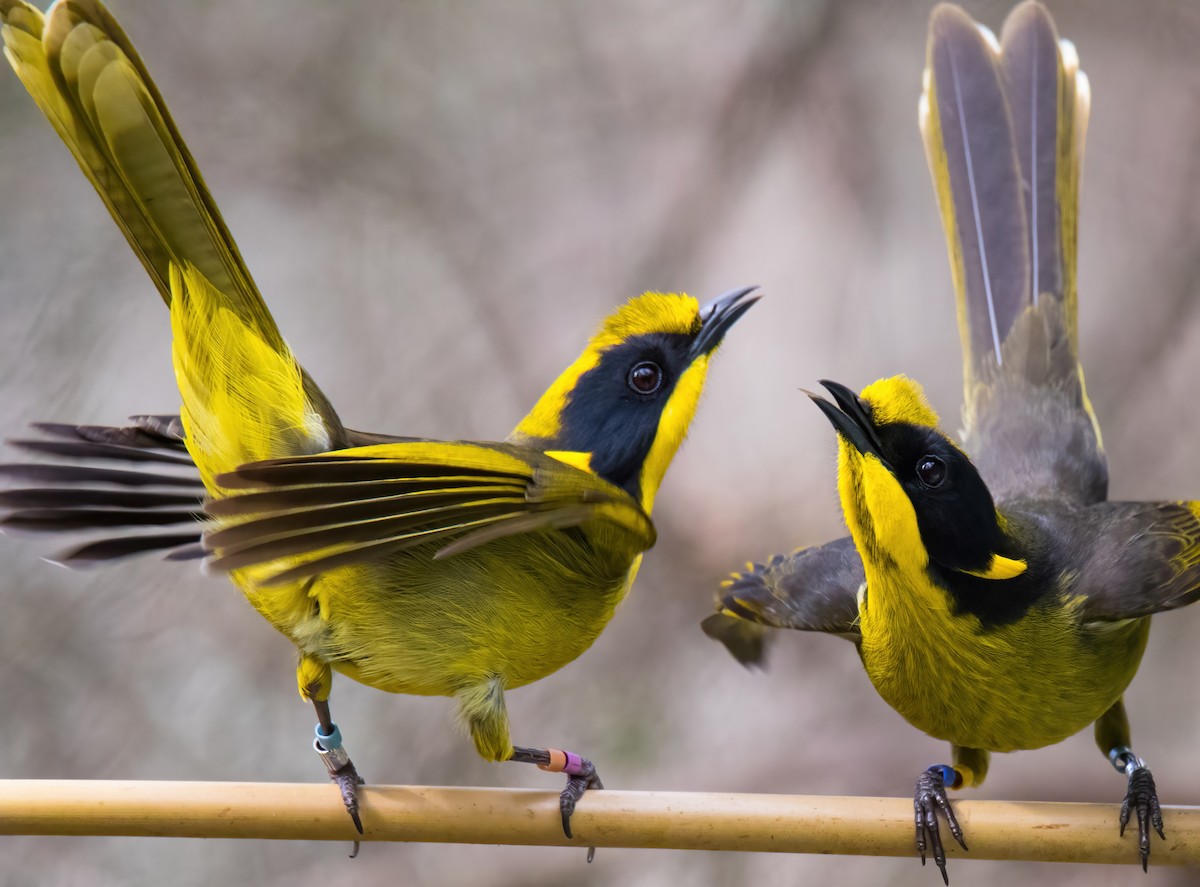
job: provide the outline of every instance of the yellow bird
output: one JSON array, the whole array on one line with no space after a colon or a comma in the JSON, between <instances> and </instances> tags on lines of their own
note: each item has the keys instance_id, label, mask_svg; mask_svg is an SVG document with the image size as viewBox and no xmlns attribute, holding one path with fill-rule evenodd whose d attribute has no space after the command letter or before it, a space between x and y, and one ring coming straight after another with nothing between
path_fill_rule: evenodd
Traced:
<instances>
[{"instance_id":1,"label":"yellow bird","mask_svg":"<svg viewBox=\"0 0 1200 887\"><path fill-rule=\"evenodd\" d=\"M333 670L388 692L453 696L478 752L488 760L529 762L569 776L561 801L563 830L585 789L602 787L593 764L570 751L513 746L503 693L546 676L578 657L597 637L631 587L643 553L656 541L650 513L662 479L695 414L711 357L732 325L758 298L741 288L703 308L686 295L646 293L616 310L503 443L391 438L348 430L283 340L151 78L122 29L98 0L58 0L45 15L21 0L0 0L0 27L7 59L91 180L171 310L174 370L182 397L181 417L144 417L128 429L41 425L55 439L26 445L59 457L149 461L160 466L194 463L203 482L155 471L61 465L4 466L4 474L51 485L7 492L5 526L54 531L137 526L141 534L99 541L62 556L65 563L91 562L165 548L176 558L210 553L212 566L227 571L252 605L299 648L298 684L318 718L316 744L360 833L356 774L328 705ZM201 494L208 497L205 541L195 520ZM146 528L182 524L184 531L147 535Z\"/></svg>"},{"instance_id":2,"label":"yellow bird","mask_svg":"<svg viewBox=\"0 0 1200 887\"><path fill-rule=\"evenodd\" d=\"M967 849L945 789L981 785L991 753L1050 746L1093 724L1099 749L1128 780L1119 829L1136 813L1143 869L1150 853L1150 830L1164 831L1152 772L1134 752L1122 699L1145 650L1150 614L1194 603L1200 595L1200 502L1107 502L1108 473L1098 425L1088 399L1078 355L1075 259L1079 176L1091 93L1072 44L1059 40L1047 10L1030 1L1010 13L999 40L955 6L939 5L931 15L920 122L947 239L964 351L965 404L961 446L942 431L918 384L903 376L880 380L856 395L845 386L824 382L835 403L812 396L838 432L838 492L851 537L774 559L732 576L703 627L746 664L762 660L764 626L829 632L853 639L873 686L912 726L952 744L952 761L922 771L915 789L916 844L924 863L927 844L946 879L937 812L943 813L956 840Z\"/></svg>"}]
</instances>

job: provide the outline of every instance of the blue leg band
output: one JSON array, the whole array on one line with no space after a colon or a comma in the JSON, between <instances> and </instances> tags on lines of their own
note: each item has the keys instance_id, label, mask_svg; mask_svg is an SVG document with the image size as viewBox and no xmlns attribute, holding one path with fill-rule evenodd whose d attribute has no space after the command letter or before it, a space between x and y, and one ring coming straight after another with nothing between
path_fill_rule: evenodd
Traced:
<instances>
[{"instance_id":1,"label":"blue leg band","mask_svg":"<svg viewBox=\"0 0 1200 887\"><path fill-rule=\"evenodd\" d=\"M952 767L948 765L936 765L930 770L940 770L944 785L948 787L953 787L957 780L958 776L956 770Z\"/></svg>"},{"instance_id":2,"label":"blue leg band","mask_svg":"<svg viewBox=\"0 0 1200 887\"><path fill-rule=\"evenodd\" d=\"M320 723L315 728L316 739L324 749L331 751L342 748L342 737L339 729L336 724L332 724L332 732L328 734L323 733Z\"/></svg>"}]
</instances>

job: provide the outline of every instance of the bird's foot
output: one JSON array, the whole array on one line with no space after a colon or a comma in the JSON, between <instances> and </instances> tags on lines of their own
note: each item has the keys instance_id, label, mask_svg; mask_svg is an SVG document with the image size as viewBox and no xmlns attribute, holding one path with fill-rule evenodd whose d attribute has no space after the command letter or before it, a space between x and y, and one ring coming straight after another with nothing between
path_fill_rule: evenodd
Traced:
<instances>
[{"instance_id":1,"label":"bird's foot","mask_svg":"<svg viewBox=\"0 0 1200 887\"><path fill-rule=\"evenodd\" d=\"M1121 807L1119 822L1122 837L1132 814L1136 812L1138 831L1140 857L1143 871L1148 871L1148 862L1151 848L1150 829L1152 825L1161 839L1165 840L1161 810L1154 779L1150 771L1141 760L1135 757L1130 752L1125 768L1128 778L1128 790Z\"/></svg>"},{"instance_id":2,"label":"bird's foot","mask_svg":"<svg viewBox=\"0 0 1200 887\"><path fill-rule=\"evenodd\" d=\"M340 791L343 803L358 833L363 834L358 802L358 787L365 782L358 774L352 761L342 745L341 735L335 724L329 733L322 732L322 727L318 725L313 745L314 749L321 757L329 773L330 777L337 785ZM357 856L360 844L356 839L350 858Z\"/></svg>"},{"instance_id":3,"label":"bird's foot","mask_svg":"<svg viewBox=\"0 0 1200 887\"><path fill-rule=\"evenodd\" d=\"M571 752L553 748L541 749L515 748L512 760L536 764L541 769L548 772L562 772L568 775L567 785L560 794L560 809L563 831L568 839L573 839L570 821L578 802L587 790L601 790L603 786L595 767L589 760ZM587 861L592 862L595 855L595 847L589 847Z\"/></svg>"},{"instance_id":4,"label":"bird's foot","mask_svg":"<svg viewBox=\"0 0 1200 887\"><path fill-rule=\"evenodd\" d=\"M923 866L926 861L926 849L928 844L945 884L949 885L944 848L942 844L937 814L939 809L945 817L953 837L964 850L968 849L965 843L962 830L958 823L946 793L946 781L950 780L950 787L956 787L962 779L954 768L946 765L935 765L924 771L917 779L914 798L916 845Z\"/></svg>"}]
</instances>

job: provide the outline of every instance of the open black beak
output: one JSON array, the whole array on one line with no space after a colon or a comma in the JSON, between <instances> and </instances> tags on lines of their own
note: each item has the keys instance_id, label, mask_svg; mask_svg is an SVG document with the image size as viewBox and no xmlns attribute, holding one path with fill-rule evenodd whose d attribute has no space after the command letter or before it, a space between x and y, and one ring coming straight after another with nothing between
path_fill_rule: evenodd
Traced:
<instances>
[{"instance_id":1,"label":"open black beak","mask_svg":"<svg viewBox=\"0 0 1200 887\"><path fill-rule=\"evenodd\" d=\"M692 359L709 354L720 344L728 330L752 305L760 299L761 295L751 295L759 287L751 286L731 291L706 304L700 311L701 328L692 343L690 353Z\"/></svg>"},{"instance_id":2,"label":"open black beak","mask_svg":"<svg viewBox=\"0 0 1200 887\"><path fill-rule=\"evenodd\" d=\"M840 434L862 454L873 454L882 461L881 444L868 408L852 390L841 384L827 380L820 380L820 384L827 389L837 403L837 407L818 395L806 392L810 398L824 413L836 430Z\"/></svg>"}]
</instances>

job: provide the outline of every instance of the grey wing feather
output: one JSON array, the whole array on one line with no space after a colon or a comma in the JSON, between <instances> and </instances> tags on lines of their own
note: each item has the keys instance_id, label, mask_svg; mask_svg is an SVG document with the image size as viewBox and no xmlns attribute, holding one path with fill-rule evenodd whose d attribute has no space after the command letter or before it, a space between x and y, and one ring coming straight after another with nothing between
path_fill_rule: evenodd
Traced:
<instances>
[{"instance_id":1,"label":"grey wing feather","mask_svg":"<svg viewBox=\"0 0 1200 887\"><path fill-rule=\"evenodd\" d=\"M327 453L250 463L216 479L223 490L248 490L209 503L206 511L222 522L205 533L204 545L211 553L209 568L227 571L257 565L271 568L262 585L282 584L344 566L366 563L420 548L435 559L450 557L499 539L581 526L597 519L626 531L639 552L653 545L655 537L651 519L625 491L536 450L505 444L443 442L433 451L408 448L404 442L357 450L352 454ZM480 452L506 455L494 470Z\"/></svg>"},{"instance_id":2,"label":"grey wing feather","mask_svg":"<svg viewBox=\"0 0 1200 887\"><path fill-rule=\"evenodd\" d=\"M61 536L81 534L98 536L47 558L69 567L88 567L157 551L172 560L198 558L204 487L187 452L178 416L132 416L131 425L118 427L37 422L31 427L43 437L10 441L14 446L56 460L42 463L0 465L0 477L26 485L0 491L0 529ZM131 467L111 467L116 463Z\"/></svg>"},{"instance_id":3,"label":"grey wing feather","mask_svg":"<svg viewBox=\"0 0 1200 887\"><path fill-rule=\"evenodd\" d=\"M34 423L30 427L42 436L12 440L9 444L55 461L0 464L0 477L21 485L0 491L0 530L46 534L92 534L98 536L47 558L72 568L102 565L141 555L159 553L169 560L191 560L206 556L201 544L204 486L187 451L182 422L177 415L134 415L127 426L80 425L61 423ZM349 446L413 440L409 438L348 430L344 433ZM133 465L152 463L153 467L112 467L114 463Z\"/></svg>"},{"instance_id":4,"label":"grey wing feather","mask_svg":"<svg viewBox=\"0 0 1200 887\"><path fill-rule=\"evenodd\" d=\"M1056 514L1043 514L1041 518L1064 562L1060 566L1070 578L1069 598L1077 607L1081 623L1122 621L1182 607L1200 600L1200 520L1196 516L1200 503L1176 502L1105 502L1083 509L1066 510Z\"/></svg>"},{"instance_id":5,"label":"grey wing feather","mask_svg":"<svg viewBox=\"0 0 1200 887\"><path fill-rule=\"evenodd\" d=\"M701 623L705 634L723 643L743 665L760 665L765 657L765 628L783 628L834 634L858 642L861 638L858 626L858 594L865 582L864 567L851 539L846 537L823 545L802 549L789 556L776 556L766 563L750 564L746 571L733 574L724 584L717 600L717 611Z\"/></svg>"}]
</instances>

